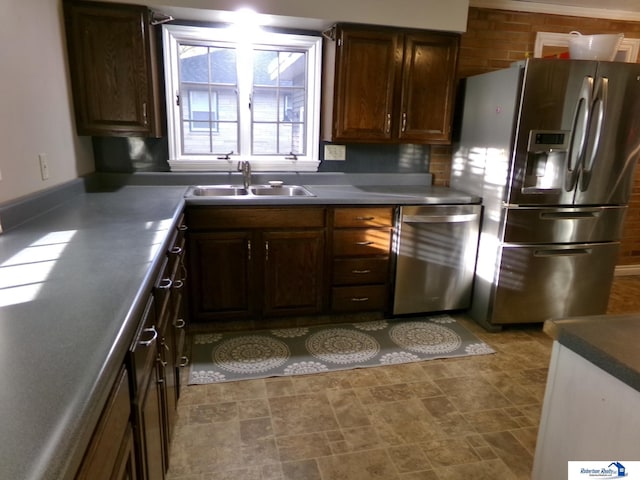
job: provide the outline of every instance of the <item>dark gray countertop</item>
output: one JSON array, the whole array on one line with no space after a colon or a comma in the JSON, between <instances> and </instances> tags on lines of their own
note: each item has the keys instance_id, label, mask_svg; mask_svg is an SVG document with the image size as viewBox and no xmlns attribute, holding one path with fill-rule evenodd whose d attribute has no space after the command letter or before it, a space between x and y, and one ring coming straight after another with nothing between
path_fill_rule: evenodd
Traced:
<instances>
[{"instance_id":1,"label":"dark gray countertop","mask_svg":"<svg viewBox=\"0 0 640 480\"><path fill-rule=\"evenodd\" d=\"M0 354L3 359L0 377L0 478L26 480L71 478L79 463L134 334L144 301L151 291L162 253L167 247L169 231L185 204L184 195L189 184L238 182L238 175L153 175L114 176L110 182L101 174L97 182L93 178L71 182L70 188L57 187L45 198L25 199L0 207L0 217L6 230L0 237ZM285 177L286 182L307 185L317 194L310 202L317 204L376 204L476 203L479 199L441 187L425 186L429 175L322 175ZM257 204L297 204L272 198L257 200Z\"/></svg>"},{"instance_id":2,"label":"dark gray countertop","mask_svg":"<svg viewBox=\"0 0 640 480\"><path fill-rule=\"evenodd\" d=\"M128 186L115 191L77 195L55 208L0 235L0 354L2 361L0 382L0 478L21 480L71 478L77 468L136 329L143 300L151 291L154 269L169 240L167 233L183 206L184 187Z\"/></svg>"},{"instance_id":3,"label":"dark gray countertop","mask_svg":"<svg viewBox=\"0 0 640 480\"><path fill-rule=\"evenodd\" d=\"M637 344L640 337L640 314L608 315L580 317L558 320L547 320L544 325L544 331L558 342L631 387L640 392L640 349Z\"/></svg>"},{"instance_id":4,"label":"dark gray countertop","mask_svg":"<svg viewBox=\"0 0 640 480\"><path fill-rule=\"evenodd\" d=\"M267 196L204 197L192 196L187 195L186 199L187 205L332 205L374 205L378 204L405 205L435 205L480 203L480 198L445 187L416 185L365 185L361 186L347 185L323 185L303 184L314 196L285 197Z\"/></svg>"}]
</instances>

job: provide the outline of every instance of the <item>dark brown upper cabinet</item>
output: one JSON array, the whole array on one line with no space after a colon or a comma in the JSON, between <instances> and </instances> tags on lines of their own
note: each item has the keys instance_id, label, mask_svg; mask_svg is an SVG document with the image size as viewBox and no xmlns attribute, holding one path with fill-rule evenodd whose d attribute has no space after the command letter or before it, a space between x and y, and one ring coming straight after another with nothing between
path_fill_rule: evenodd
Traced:
<instances>
[{"instance_id":1,"label":"dark brown upper cabinet","mask_svg":"<svg viewBox=\"0 0 640 480\"><path fill-rule=\"evenodd\" d=\"M445 33L343 24L332 29L333 38L325 41L324 54L322 140L337 142L442 144L450 142L455 80L460 35Z\"/></svg>"},{"instance_id":2,"label":"dark brown upper cabinet","mask_svg":"<svg viewBox=\"0 0 640 480\"><path fill-rule=\"evenodd\" d=\"M130 136L159 137L164 135L163 94L158 66L158 54L156 42L156 33L150 22L150 12L145 6L92 2L76 0L64 0L65 25L77 131L79 135L102 136Z\"/></svg>"}]
</instances>

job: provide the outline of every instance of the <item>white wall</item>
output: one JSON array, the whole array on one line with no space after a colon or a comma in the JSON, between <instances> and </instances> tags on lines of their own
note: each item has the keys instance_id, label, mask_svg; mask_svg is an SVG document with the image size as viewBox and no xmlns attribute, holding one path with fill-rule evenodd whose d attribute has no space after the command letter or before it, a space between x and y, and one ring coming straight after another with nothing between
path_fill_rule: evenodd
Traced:
<instances>
[{"instance_id":1,"label":"white wall","mask_svg":"<svg viewBox=\"0 0 640 480\"><path fill-rule=\"evenodd\" d=\"M69 181L94 170L90 139L76 136L70 97L61 4L59 0L2 0L0 9L0 123L0 204ZM38 153L45 153L48 159L50 176L45 182L41 178Z\"/></svg>"}]
</instances>

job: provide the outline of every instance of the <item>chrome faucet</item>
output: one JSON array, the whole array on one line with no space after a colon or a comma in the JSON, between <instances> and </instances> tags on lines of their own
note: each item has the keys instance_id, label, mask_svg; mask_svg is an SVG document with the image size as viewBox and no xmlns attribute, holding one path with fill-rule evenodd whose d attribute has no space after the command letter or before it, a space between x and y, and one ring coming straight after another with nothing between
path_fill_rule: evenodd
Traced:
<instances>
[{"instance_id":1,"label":"chrome faucet","mask_svg":"<svg viewBox=\"0 0 640 480\"><path fill-rule=\"evenodd\" d=\"M238 163L237 170L242 172L243 180L243 185L246 190L251 186L251 166L249 161L240 161Z\"/></svg>"}]
</instances>

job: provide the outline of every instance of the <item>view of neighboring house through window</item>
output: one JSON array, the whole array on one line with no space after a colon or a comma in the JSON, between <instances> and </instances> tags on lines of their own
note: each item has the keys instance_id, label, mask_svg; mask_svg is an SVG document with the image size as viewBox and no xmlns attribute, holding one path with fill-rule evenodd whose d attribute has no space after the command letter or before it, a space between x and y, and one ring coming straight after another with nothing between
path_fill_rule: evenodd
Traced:
<instances>
[{"instance_id":1,"label":"view of neighboring house through window","mask_svg":"<svg viewBox=\"0 0 640 480\"><path fill-rule=\"evenodd\" d=\"M258 32L251 42L233 40L230 29L164 25L166 86L167 84L170 163L172 170L195 170L234 171L239 160L251 160L253 170L316 171L318 163L321 37L313 35L295 35Z\"/></svg>"}]
</instances>

